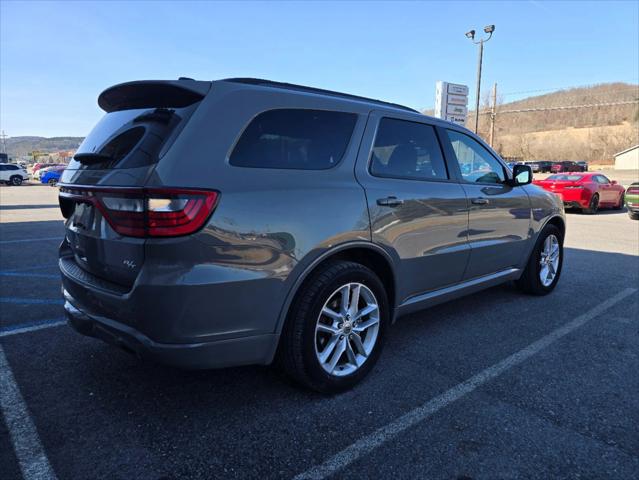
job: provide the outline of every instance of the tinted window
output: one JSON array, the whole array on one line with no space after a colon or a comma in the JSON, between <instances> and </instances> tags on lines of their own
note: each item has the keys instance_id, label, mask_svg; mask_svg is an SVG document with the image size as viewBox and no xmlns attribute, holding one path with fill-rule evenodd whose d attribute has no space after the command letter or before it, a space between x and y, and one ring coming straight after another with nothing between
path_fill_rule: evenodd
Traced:
<instances>
[{"instance_id":1,"label":"tinted window","mask_svg":"<svg viewBox=\"0 0 639 480\"><path fill-rule=\"evenodd\" d=\"M370 171L376 176L425 180L434 179L447 179L448 177L440 146L433 127L419 123L387 118L383 118L380 122L373 148Z\"/></svg>"},{"instance_id":2,"label":"tinted window","mask_svg":"<svg viewBox=\"0 0 639 480\"><path fill-rule=\"evenodd\" d=\"M502 164L484 147L478 142L467 135L453 130L446 130L451 143L461 170L462 177L468 182L489 183L503 183L506 177Z\"/></svg>"},{"instance_id":3,"label":"tinted window","mask_svg":"<svg viewBox=\"0 0 639 480\"><path fill-rule=\"evenodd\" d=\"M593 178L599 183L602 184L606 184L610 183L609 179L608 178L603 176L604 175L597 175Z\"/></svg>"},{"instance_id":4,"label":"tinted window","mask_svg":"<svg viewBox=\"0 0 639 480\"><path fill-rule=\"evenodd\" d=\"M300 109L279 109L261 113L253 119L241 136L230 157L230 164L236 166L265 168L318 170L331 168L339 163L346 150L356 122L357 116L351 113Z\"/></svg>"},{"instance_id":5,"label":"tinted window","mask_svg":"<svg viewBox=\"0 0 639 480\"><path fill-rule=\"evenodd\" d=\"M5 165L5 170L19 170L19 167L16 165Z\"/></svg>"},{"instance_id":6,"label":"tinted window","mask_svg":"<svg viewBox=\"0 0 639 480\"><path fill-rule=\"evenodd\" d=\"M76 157L70 162L69 169L90 169L133 168L152 164L158 162L161 149L167 145L174 136L180 130L179 125L188 119L197 106L196 104L180 109L172 109L160 108L124 110L107 113L95 126L80 145L76 153Z\"/></svg>"},{"instance_id":7,"label":"tinted window","mask_svg":"<svg viewBox=\"0 0 639 480\"><path fill-rule=\"evenodd\" d=\"M580 175L556 174L558 175L552 175L547 178L547 180L562 181L578 181L584 178Z\"/></svg>"}]
</instances>

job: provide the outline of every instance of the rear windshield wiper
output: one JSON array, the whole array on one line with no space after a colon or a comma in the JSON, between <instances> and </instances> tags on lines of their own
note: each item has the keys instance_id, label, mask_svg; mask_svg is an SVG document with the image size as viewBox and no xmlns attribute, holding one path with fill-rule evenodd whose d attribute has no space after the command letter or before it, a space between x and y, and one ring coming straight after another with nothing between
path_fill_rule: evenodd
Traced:
<instances>
[{"instance_id":1,"label":"rear windshield wiper","mask_svg":"<svg viewBox=\"0 0 639 480\"><path fill-rule=\"evenodd\" d=\"M162 108L158 108L150 112L144 113L135 118L132 122L148 122L153 121L161 123L168 124L175 111L170 109Z\"/></svg>"},{"instance_id":2,"label":"rear windshield wiper","mask_svg":"<svg viewBox=\"0 0 639 480\"><path fill-rule=\"evenodd\" d=\"M113 157L104 154L87 152L88 153L78 153L73 156L74 160L78 161L83 164L95 164L105 162L109 162L113 160Z\"/></svg>"}]
</instances>

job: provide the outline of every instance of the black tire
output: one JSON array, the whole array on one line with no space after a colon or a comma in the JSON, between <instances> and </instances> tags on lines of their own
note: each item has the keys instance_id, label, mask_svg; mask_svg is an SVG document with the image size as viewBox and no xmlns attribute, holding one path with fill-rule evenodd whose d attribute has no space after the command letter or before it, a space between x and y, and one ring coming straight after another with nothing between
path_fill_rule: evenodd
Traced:
<instances>
[{"instance_id":1,"label":"black tire","mask_svg":"<svg viewBox=\"0 0 639 480\"><path fill-rule=\"evenodd\" d=\"M629 214L630 219L635 220L639 220L639 212L634 212L628 211L628 216Z\"/></svg>"},{"instance_id":2,"label":"black tire","mask_svg":"<svg viewBox=\"0 0 639 480\"><path fill-rule=\"evenodd\" d=\"M619 203L612 208L615 210L622 210L624 206L625 202L625 192L622 192L619 199Z\"/></svg>"},{"instance_id":3,"label":"black tire","mask_svg":"<svg viewBox=\"0 0 639 480\"><path fill-rule=\"evenodd\" d=\"M526 293L541 296L546 295L553 291L559 280L562 271L564 251L563 248L563 236L559 228L554 225L546 225L540 233L523 274L516 282L517 286ZM558 239L559 247L559 262L555 277L550 285L546 286L542 283L540 278L541 264L541 254L545 240L550 235L554 235Z\"/></svg>"},{"instance_id":4,"label":"black tire","mask_svg":"<svg viewBox=\"0 0 639 480\"><path fill-rule=\"evenodd\" d=\"M590 214L596 214L599 208L599 195L595 193L592 197L588 207L583 209L583 213Z\"/></svg>"},{"instance_id":5,"label":"black tire","mask_svg":"<svg viewBox=\"0 0 639 480\"><path fill-rule=\"evenodd\" d=\"M316 391L329 394L346 390L351 388L365 377L374 366L382 350L390 318L390 313L386 291L378 276L370 269L358 263L346 261L335 261L326 264L313 273L304 283L291 306L280 342L278 353L278 362L287 374L300 384ZM352 373L345 376L337 376L327 373L322 367L316 353L316 345L315 330L320 313L324 305L339 287L355 281L366 286L374 295L379 307L379 328L376 341L372 350L362 365Z\"/></svg>"},{"instance_id":6,"label":"black tire","mask_svg":"<svg viewBox=\"0 0 639 480\"><path fill-rule=\"evenodd\" d=\"M57 185L57 180L53 178L49 179L47 183L49 183L47 184L53 187Z\"/></svg>"},{"instance_id":7,"label":"black tire","mask_svg":"<svg viewBox=\"0 0 639 480\"><path fill-rule=\"evenodd\" d=\"M10 181L9 183L14 186L19 186L22 184L23 180L21 176L15 175L11 177L10 176Z\"/></svg>"}]
</instances>

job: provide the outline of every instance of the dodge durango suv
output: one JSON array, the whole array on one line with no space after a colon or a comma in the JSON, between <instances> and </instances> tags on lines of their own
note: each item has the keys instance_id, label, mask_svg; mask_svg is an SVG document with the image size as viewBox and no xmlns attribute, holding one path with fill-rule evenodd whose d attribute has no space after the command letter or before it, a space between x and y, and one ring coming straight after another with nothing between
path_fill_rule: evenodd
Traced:
<instances>
[{"instance_id":1,"label":"dodge durango suv","mask_svg":"<svg viewBox=\"0 0 639 480\"><path fill-rule=\"evenodd\" d=\"M59 257L68 323L80 333L106 341L143 358L187 368L209 368L278 362L298 383L325 393L348 389L368 374L380 355L389 327L402 315L508 281L514 281L525 293L547 295L557 284L562 268L565 225L563 206L558 197L532 184L530 166L515 165L512 172L493 150L467 129L395 104L324 90L263 80L239 78L211 82L190 80L128 82L104 90L97 102L106 113L82 143L60 180L59 203L67 225Z\"/></svg>"}]
</instances>

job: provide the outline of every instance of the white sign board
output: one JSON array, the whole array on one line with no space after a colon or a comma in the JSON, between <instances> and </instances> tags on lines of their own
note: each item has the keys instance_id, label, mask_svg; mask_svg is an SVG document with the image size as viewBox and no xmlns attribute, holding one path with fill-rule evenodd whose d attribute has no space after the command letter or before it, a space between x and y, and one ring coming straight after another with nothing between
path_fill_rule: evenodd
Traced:
<instances>
[{"instance_id":1,"label":"white sign board","mask_svg":"<svg viewBox=\"0 0 639 480\"><path fill-rule=\"evenodd\" d=\"M436 87L435 117L441 118L458 124L465 125L467 114L468 94L469 90L466 85L456 84L441 81L437 81Z\"/></svg>"}]
</instances>

